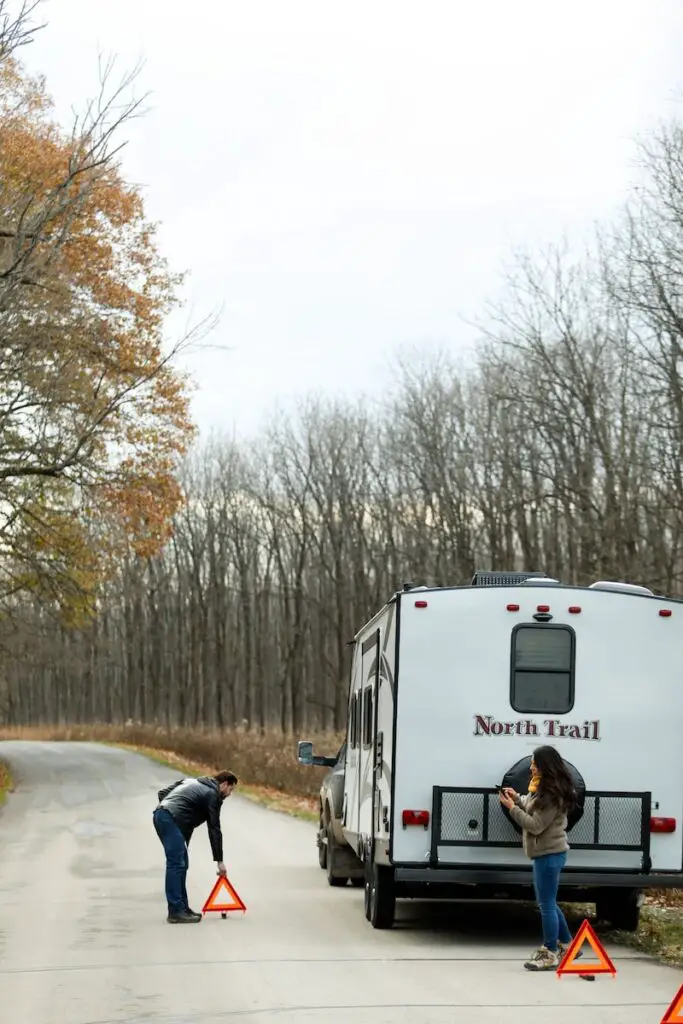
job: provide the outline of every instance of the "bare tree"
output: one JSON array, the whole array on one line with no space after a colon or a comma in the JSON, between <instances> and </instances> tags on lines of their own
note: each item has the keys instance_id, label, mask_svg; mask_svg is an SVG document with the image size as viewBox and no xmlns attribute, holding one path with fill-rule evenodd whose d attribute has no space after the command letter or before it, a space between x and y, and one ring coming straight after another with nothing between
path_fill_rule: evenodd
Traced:
<instances>
[{"instance_id":1,"label":"bare tree","mask_svg":"<svg viewBox=\"0 0 683 1024\"><path fill-rule=\"evenodd\" d=\"M9 722L123 722L130 718L171 726L300 730L344 728L348 642L363 622L406 580L429 584L465 583L478 567L543 569L569 582L588 583L600 577L631 579L674 595L683 594L683 383L681 379L683 139L675 125L654 140L646 152L647 189L579 261L559 245L533 257L518 255L506 277L504 297L490 311L475 359L457 360L444 353L401 358L394 391L378 404L307 397L290 416L278 416L249 444L217 436L197 446L185 461L181 480L185 501L175 517L173 537L156 554L128 552L117 560L115 574L99 589L96 619L85 628L68 629L43 606L16 599L1 627L0 719Z\"/></svg>"},{"instance_id":2,"label":"bare tree","mask_svg":"<svg viewBox=\"0 0 683 1024\"><path fill-rule=\"evenodd\" d=\"M32 23L32 17L34 13L42 4L42 0L24 0L18 7L9 0L0 0L0 65L10 58L16 51L32 42L35 34L43 28L45 24L36 25Z\"/></svg>"}]
</instances>

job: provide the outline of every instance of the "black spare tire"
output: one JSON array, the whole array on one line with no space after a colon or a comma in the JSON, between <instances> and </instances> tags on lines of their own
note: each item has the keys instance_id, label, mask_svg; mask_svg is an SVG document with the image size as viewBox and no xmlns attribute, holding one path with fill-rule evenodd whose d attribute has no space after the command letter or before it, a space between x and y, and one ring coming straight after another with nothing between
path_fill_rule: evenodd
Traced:
<instances>
[{"instance_id":1,"label":"black spare tire","mask_svg":"<svg viewBox=\"0 0 683 1024\"><path fill-rule=\"evenodd\" d=\"M503 789L509 787L515 790L521 795L528 793L528 788L531 777L530 764L533 756L529 755L521 759L512 766L504 776L501 784ZM567 833L582 819L584 807L586 787L583 778L574 765L563 759L565 765L573 779L576 791L576 802L574 807L568 815ZM517 832L521 834L522 829L511 817L507 808L503 807L504 813Z\"/></svg>"}]
</instances>

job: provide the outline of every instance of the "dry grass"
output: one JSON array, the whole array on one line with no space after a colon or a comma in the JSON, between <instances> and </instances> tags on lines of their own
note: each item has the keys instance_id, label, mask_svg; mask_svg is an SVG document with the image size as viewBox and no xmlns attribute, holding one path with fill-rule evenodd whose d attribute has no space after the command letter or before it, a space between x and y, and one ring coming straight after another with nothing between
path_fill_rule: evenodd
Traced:
<instances>
[{"instance_id":1,"label":"dry grass","mask_svg":"<svg viewBox=\"0 0 683 1024\"><path fill-rule=\"evenodd\" d=\"M675 907L662 907L649 903L642 908L639 929L634 933L613 932L615 940L647 954L654 956L666 963L678 967L683 967L683 910Z\"/></svg>"},{"instance_id":2,"label":"dry grass","mask_svg":"<svg viewBox=\"0 0 683 1024\"><path fill-rule=\"evenodd\" d=\"M240 779L240 793L270 807L312 820L317 819L317 796L324 769L304 768L296 762L296 740L273 730L263 734L241 730L221 732L183 729L172 730L135 724L116 726L103 724L88 726L24 727L0 729L0 740L19 739L65 741L93 741L119 745L136 750L184 774L203 774L226 768L233 770ZM335 754L344 738L334 735L307 735L306 739L312 739L320 753Z\"/></svg>"},{"instance_id":3,"label":"dry grass","mask_svg":"<svg viewBox=\"0 0 683 1024\"><path fill-rule=\"evenodd\" d=\"M11 776L7 767L4 763L0 761L0 807L4 802L8 792L10 792L12 788L12 781Z\"/></svg>"},{"instance_id":4,"label":"dry grass","mask_svg":"<svg viewBox=\"0 0 683 1024\"><path fill-rule=\"evenodd\" d=\"M646 892L646 903L641 910L640 925L636 933L613 932L614 939L640 951L657 957L664 962L679 967L683 967L683 889L653 890Z\"/></svg>"}]
</instances>

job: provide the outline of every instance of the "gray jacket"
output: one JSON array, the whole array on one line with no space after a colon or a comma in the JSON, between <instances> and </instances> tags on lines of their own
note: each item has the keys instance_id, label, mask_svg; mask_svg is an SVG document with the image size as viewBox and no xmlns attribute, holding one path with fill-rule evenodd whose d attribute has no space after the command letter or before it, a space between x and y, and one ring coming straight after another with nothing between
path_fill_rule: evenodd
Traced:
<instances>
[{"instance_id":1,"label":"gray jacket","mask_svg":"<svg viewBox=\"0 0 683 1024\"><path fill-rule=\"evenodd\" d=\"M213 858L217 862L223 861L223 845L220 821L220 813L223 801L216 780L210 777L186 778L167 787L158 793L159 806L169 812L174 819L188 845L193 832L196 827L206 821Z\"/></svg>"},{"instance_id":2,"label":"gray jacket","mask_svg":"<svg viewBox=\"0 0 683 1024\"><path fill-rule=\"evenodd\" d=\"M570 848L566 833L568 819L565 812L552 805L541 808L537 806L537 794L527 794L516 799L515 804L509 811L511 817L523 830L522 837L524 853L531 859L548 854L567 852Z\"/></svg>"}]
</instances>

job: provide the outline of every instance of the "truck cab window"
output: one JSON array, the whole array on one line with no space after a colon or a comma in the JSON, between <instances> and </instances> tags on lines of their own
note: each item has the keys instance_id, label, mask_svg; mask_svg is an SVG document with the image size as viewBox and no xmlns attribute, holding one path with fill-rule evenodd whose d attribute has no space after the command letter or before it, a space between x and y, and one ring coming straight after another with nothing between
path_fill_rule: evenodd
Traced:
<instances>
[{"instance_id":1,"label":"truck cab window","mask_svg":"<svg viewBox=\"0 0 683 1024\"><path fill-rule=\"evenodd\" d=\"M571 627L549 624L515 626L512 635L510 701L512 708L519 713L537 713L564 714L570 712L574 704L575 634Z\"/></svg>"}]
</instances>

